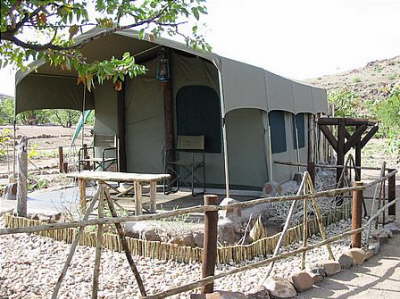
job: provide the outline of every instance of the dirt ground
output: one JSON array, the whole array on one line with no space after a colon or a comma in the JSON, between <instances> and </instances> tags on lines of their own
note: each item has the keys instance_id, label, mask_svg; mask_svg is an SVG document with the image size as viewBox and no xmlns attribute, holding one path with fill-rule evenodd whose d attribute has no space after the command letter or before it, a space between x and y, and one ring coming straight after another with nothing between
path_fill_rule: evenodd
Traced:
<instances>
[{"instance_id":1,"label":"dirt ground","mask_svg":"<svg viewBox=\"0 0 400 299\"><path fill-rule=\"evenodd\" d=\"M334 276L326 279L315 287L308 291L301 294L298 298L306 299L311 298L358 298L395 299L400 298L400 235L397 234L385 244L378 255L372 258L362 265L354 267L348 270L345 270Z\"/></svg>"},{"instance_id":2,"label":"dirt ground","mask_svg":"<svg viewBox=\"0 0 400 299\"><path fill-rule=\"evenodd\" d=\"M28 143L28 154L30 157L31 162L28 166L30 170L34 170L45 167L56 168L58 161L58 147L62 146L67 157L71 150L72 152L71 144L72 138L75 128L66 128L59 126L17 126L17 130L16 133L17 139L21 136L25 136L29 138ZM0 177L5 178L7 173L12 172L13 164L13 154L11 144L8 148L9 152L8 159L5 157L0 160ZM92 137L89 131L93 128L88 126L89 127L85 127L85 137L84 142L89 145L92 144ZM12 130L12 126L0 126L0 131L4 129ZM80 147L82 142L80 136L76 143L76 148Z\"/></svg>"}]
</instances>

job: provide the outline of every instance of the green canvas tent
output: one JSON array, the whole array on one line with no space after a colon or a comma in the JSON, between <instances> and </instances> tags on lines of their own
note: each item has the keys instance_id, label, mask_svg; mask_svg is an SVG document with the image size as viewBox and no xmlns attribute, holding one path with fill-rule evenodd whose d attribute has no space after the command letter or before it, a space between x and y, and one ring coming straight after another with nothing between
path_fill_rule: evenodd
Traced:
<instances>
[{"instance_id":1,"label":"green canvas tent","mask_svg":"<svg viewBox=\"0 0 400 299\"><path fill-rule=\"evenodd\" d=\"M164 170L165 133L164 104L165 90L157 77L160 60L159 51L166 48L170 54L169 61L171 77L170 82L172 89L174 135L205 135L207 188L235 189L260 191L266 182L273 180L279 182L290 179L296 169L274 164L272 160L299 161L306 162L307 152L307 115L328 114L328 107L326 91L276 75L261 68L226 58L216 54L196 51L183 44L165 39L140 39L137 32L129 29L89 42L82 50L89 60L98 60L121 56L125 51L135 55L136 61L145 65L149 71L144 75L125 81L123 95L124 115L117 113L121 94L115 91L111 82L107 82L86 94L86 109L96 109L95 134L116 136L124 141L126 154L126 171L131 172L160 173ZM36 109L59 109L64 108L82 110L83 86L76 84L76 73L55 68L42 61L36 61L37 72L18 72L16 76L16 113ZM78 38L85 39L104 29L92 29ZM123 120L124 136L121 136L121 122Z\"/></svg>"}]
</instances>

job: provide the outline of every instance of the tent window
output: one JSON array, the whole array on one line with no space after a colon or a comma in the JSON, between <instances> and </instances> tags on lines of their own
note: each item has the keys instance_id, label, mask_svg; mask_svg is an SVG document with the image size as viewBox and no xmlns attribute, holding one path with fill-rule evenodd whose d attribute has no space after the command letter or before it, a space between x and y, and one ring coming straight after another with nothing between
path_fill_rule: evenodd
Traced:
<instances>
[{"instance_id":1,"label":"tent window","mask_svg":"<svg viewBox=\"0 0 400 299\"><path fill-rule=\"evenodd\" d=\"M296 128L297 126L297 131L299 144L299 148L304 148L305 146L305 131L304 118L304 114L302 113L296 115L292 115L293 133L293 141L294 149L298 148L297 147L296 132Z\"/></svg>"},{"instance_id":2,"label":"tent window","mask_svg":"<svg viewBox=\"0 0 400 299\"><path fill-rule=\"evenodd\" d=\"M177 123L177 134L187 136L205 136L205 151L209 153L221 153L222 148L221 141L221 120L220 103L218 95L213 88L205 86L185 86L178 91L176 99Z\"/></svg>"},{"instance_id":3,"label":"tent window","mask_svg":"<svg viewBox=\"0 0 400 299\"><path fill-rule=\"evenodd\" d=\"M271 111L269 114L269 119L271 136L272 152L273 153L277 153L286 152L287 148L286 140L285 117L285 112L281 111Z\"/></svg>"}]
</instances>

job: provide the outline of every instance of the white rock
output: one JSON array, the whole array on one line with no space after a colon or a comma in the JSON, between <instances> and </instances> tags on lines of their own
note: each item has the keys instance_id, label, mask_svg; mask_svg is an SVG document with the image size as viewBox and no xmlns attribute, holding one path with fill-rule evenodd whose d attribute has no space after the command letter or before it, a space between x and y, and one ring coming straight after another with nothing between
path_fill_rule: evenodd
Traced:
<instances>
[{"instance_id":1,"label":"white rock","mask_svg":"<svg viewBox=\"0 0 400 299\"><path fill-rule=\"evenodd\" d=\"M334 261L324 261L326 262L322 262L321 265L325 271L327 275L327 276L331 276L340 272L341 271L341 267L339 263L340 262Z\"/></svg>"},{"instance_id":2,"label":"white rock","mask_svg":"<svg viewBox=\"0 0 400 299\"><path fill-rule=\"evenodd\" d=\"M283 278L277 277L271 277L273 278L268 278L263 284L262 286L274 297L279 298L291 298L296 297L297 293L294 287L289 280Z\"/></svg>"},{"instance_id":3,"label":"white rock","mask_svg":"<svg viewBox=\"0 0 400 299\"><path fill-rule=\"evenodd\" d=\"M225 210L223 210L219 212L221 217L235 218L236 217L241 218L241 209L240 207L238 208L232 208ZM232 198L225 198L221 201L220 206L228 206L236 203L240 203L239 201Z\"/></svg>"},{"instance_id":4,"label":"white rock","mask_svg":"<svg viewBox=\"0 0 400 299\"><path fill-rule=\"evenodd\" d=\"M366 258L366 253L363 249L359 248L352 248L342 253L345 255L346 255L352 259L354 265L359 265L363 264Z\"/></svg>"},{"instance_id":5,"label":"white rock","mask_svg":"<svg viewBox=\"0 0 400 299\"><path fill-rule=\"evenodd\" d=\"M302 292L312 288L314 281L312 277L309 273L305 271L301 271L301 272L296 273L291 276L290 279L295 288L298 292Z\"/></svg>"}]
</instances>

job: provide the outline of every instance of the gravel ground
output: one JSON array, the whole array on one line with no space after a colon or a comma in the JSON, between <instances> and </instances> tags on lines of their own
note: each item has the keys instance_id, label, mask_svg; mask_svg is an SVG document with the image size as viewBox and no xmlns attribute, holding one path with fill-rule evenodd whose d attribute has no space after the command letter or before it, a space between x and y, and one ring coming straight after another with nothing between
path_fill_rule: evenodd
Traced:
<instances>
[{"instance_id":1,"label":"gravel ground","mask_svg":"<svg viewBox=\"0 0 400 299\"><path fill-rule=\"evenodd\" d=\"M49 298L67 255L70 245L47 238L25 234L0 236L0 298ZM200 264L185 264L172 261L163 261L140 257L135 258L149 295L158 292L199 279L201 271ZM124 254L110 251L104 249L102 257L99 298L135 298L138 292L134 280L127 263ZM95 248L78 246L73 260L60 291L60 298L89 298L91 290L92 271L94 262ZM216 281L216 289L239 291L250 293L255 291L259 283L263 279L268 268L262 267L221 279ZM300 256L295 256L276 263L273 273L282 276L288 276L299 269L300 261ZM321 247L307 253L307 265L311 266L321 260L327 259L327 253L325 248ZM329 236L349 229L350 221L341 221L340 223L330 225L327 229ZM333 251L336 256L349 246L349 240L344 240L332 244ZM222 265L217 267L217 272L229 270L241 265ZM319 237L310 237L309 244L320 241ZM288 249L298 248L300 243L291 245ZM179 298L189 298L188 294L182 294ZM0 222L0 226L4 226L4 222Z\"/></svg>"}]
</instances>

